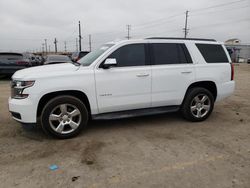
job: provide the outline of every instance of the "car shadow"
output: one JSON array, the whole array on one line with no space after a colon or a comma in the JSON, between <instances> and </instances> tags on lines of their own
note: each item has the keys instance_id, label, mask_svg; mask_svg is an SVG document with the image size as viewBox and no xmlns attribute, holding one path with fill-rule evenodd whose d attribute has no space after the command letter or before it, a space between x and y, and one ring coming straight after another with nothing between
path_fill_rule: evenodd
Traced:
<instances>
[{"instance_id":1,"label":"car shadow","mask_svg":"<svg viewBox=\"0 0 250 188\"><path fill-rule=\"evenodd\" d=\"M12 75L0 75L0 81L7 81L11 80Z\"/></svg>"},{"instance_id":2,"label":"car shadow","mask_svg":"<svg viewBox=\"0 0 250 188\"><path fill-rule=\"evenodd\" d=\"M177 122L183 123L185 120L181 117L179 113L178 112L176 113L170 113L155 115L144 116L128 118L119 119L101 120L93 120L89 121L87 128L80 133L81 134L76 137L84 137L90 135L92 135L98 132L110 130L111 131L124 129L124 130L142 127L148 127L157 125L158 126L166 126L166 122L169 125L173 125ZM31 140L43 142L41 141L45 140L55 140L55 138L45 134L39 124L22 124L23 132L22 130L21 136Z\"/></svg>"},{"instance_id":3,"label":"car shadow","mask_svg":"<svg viewBox=\"0 0 250 188\"><path fill-rule=\"evenodd\" d=\"M173 122L184 122L183 118L181 117L180 113L177 112L173 113L169 113L156 115L152 115L136 117L119 119L103 120L91 120L88 126L88 131L93 132L97 130L112 129L118 128L122 128L126 129L129 127L143 127L155 125L160 125L163 121L163 123L166 122L170 123Z\"/></svg>"}]
</instances>

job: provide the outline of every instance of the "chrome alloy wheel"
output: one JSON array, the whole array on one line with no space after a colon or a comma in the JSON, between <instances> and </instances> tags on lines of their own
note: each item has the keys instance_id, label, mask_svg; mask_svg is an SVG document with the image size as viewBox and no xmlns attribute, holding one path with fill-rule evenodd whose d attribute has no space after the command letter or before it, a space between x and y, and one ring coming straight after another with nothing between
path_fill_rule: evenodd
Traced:
<instances>
[{"instance_id":1,"label":"chrome alloy wheel","mask_svg":"<svg viewBox=\"0 0 250 188\"><path fill-rule=\"evenodd\" d=\"M76 106L69 104L61 104L57 106L51 111L51 112L49 116L49 123L52 129L58 133L63 134L67 134L72 132L78 128L81 122L82 116L81 118L81 114L79 110Z\"/></svg>"},{"instance_id":2,"label":"chrome alloy wheel","mask_svg":"<svg viewBox=\"0 0 250 188\"><path fill-rule=\"evenodd\" d=\"M191 103L190 108L192 115L196 117L197 118L201 118L208 114L210 110L211 106L211 102L208 96L204 94L200 94L196 96L195 96Z\"/></svg>"}]
</instances>

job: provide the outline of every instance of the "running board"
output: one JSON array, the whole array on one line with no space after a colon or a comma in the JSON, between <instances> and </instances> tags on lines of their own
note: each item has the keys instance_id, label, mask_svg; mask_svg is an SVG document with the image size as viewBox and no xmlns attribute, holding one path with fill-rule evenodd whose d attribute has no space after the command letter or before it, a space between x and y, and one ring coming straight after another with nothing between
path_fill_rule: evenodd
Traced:
<instances>
[{"instance_id":1,"label":"running board","mask_svg":"<svg viewBox=\"0 0 250 188\"><path fill-rule=\"evenodd\" d=\"M151 115L162 114L167 113L174 112L178 111L180 106L168 106L166 107L161 107L149 108L132 110L122 111L106 113L94 115L92 115L92 119L95 120L103 120L118 119L135 117Z\"/></svg>"}]
</instances>

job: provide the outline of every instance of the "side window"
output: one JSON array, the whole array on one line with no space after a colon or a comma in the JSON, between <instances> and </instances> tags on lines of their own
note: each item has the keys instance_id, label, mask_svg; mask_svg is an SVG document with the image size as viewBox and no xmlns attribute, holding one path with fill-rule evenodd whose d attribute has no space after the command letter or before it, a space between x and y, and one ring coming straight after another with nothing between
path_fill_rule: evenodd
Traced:
<instances>
[{"instance_id":1,"label":"side window","mask_svg":"<svg viewBox=\"0 0 250 188\"><path fill-rule=\"evenodd\" d=\"M185 63L183 64L188 63L193 63L192 60L192 59L187 48L185 44L177 44L178 48L179 56L179 62L181 63Z\"/></svg>"},{"instance_id":2,"label":"side window","mask_svg":"<svg viewBox=\"0 0 250 188\"><path fill-rule=\"evenodd\" d=\"M197 47L207 63L228 63L229 61L224 50L222 46L217 44L196 44Z\"/></svg>"},{"instance_id":3,"label":"side window","mask_svg":"<svg viewBox=\"0 0 250 188\"><path fill-rule=\"evenodd\" d=\"M167 43L154 43L153 45L152 43L152 48L154 56L154 63L155 65L170 64L177 64L192 63L192 60L188 51L185 45L186 44Z\"/></svg>"},{"instance_id":4,"label":"side window","mask_svg":"<svg viewBox=\"0 0 250 188\"><path fill-rule=\"evenodd\" d=\"M146 61L145 52L145 45L143 44L129 44L118 49L109 56L108 58L115 58L117 62L117 67L136 66L144 66Z\"/></svg>"}]
</instances>

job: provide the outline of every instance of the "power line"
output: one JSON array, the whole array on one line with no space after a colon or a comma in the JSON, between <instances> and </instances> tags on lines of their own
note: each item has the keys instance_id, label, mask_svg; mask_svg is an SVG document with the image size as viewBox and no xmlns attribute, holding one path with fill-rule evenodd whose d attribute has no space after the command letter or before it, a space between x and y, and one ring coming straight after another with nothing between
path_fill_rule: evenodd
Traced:
<instances>
[{"instance_id":1,"label":"power line","mask_svg":"<svg viewBox=\"0 0 250 188\"><path fill-rule=\"evenodd\" d=\"M137 25L133 26L137 29L141 27L141 28L145 28L150 27L157 25L160 25L167 21L177 17L179 17L183 15L183 13L179 14L178 14L163 18L154 20L155 21L146 22L142 24ZM228 3L218 4L213 6L205 7L199 9L195 9L190 12L194 13L192 12L198 12L200 11L209 9L219 7L227 6L238 3L243 2L248 0L239 0L237 1L230 2Z\"/></svg>"},{"instance_id":2,"label":"power line","mask_svg":"<svg viewBox=\"0 0 250 188\"><path fill-rule=\"evenodd\" d=\"M181 13L173 15L166 17L157 19L149 21L150 22L145 22L141 24L140 24L133 26L137 28L138 27L145 27L146 25L146 28L148 24L149 25L151 26L152 24L155 25L156 23L159 24L163 22L168 21L170 19L171 19L182 16L183 14L184 13L179 14Z\"/></svg>"},{"instance_id":3,"label":"power line","mask_svg":"<svg viewBox=\"0 0 250 188\"><path fill-rule=\"evenodd\" d=\"M198 9L191 10L191 12L197 12L209 9L214 8L220 7L227 6L238 3L246 1L249 1L247 0L237 0L239 1L235 1L224 3L211 6Z\"/></svg>"},{"instance_id":4,"label":"power line","mask_svg":"<svg viewBox=\"0 0 250 188\"><path fill-rule=\"evenodd\" d=\"M194 29L204 28L205 27L218 26L219 25L220 26L233 23L237 23L241 22L248 21L250 20L250 18L245 18L247 19L240 19L227 22L215 23L206 25L202 25L197 27L192 27L192 31Z\"/></svg>"},{"instance_id":5,"label":"power line","mask_svg":"<svg viewBox=\"0 0 250 188\"><path fill-rule=\"evenodd\" d=\"M183 15L183 13L179 14L178 14L163 18L154 20L155 21L146 22L143 24L133 26L137 29L137 27L148 28L146 27L151 27L155 25L160 25L169 20ZM213 6L205 7L198 9L191 10L191 13L196 12L197 12L213 8L227 6L238 3L240 3L248 0L239 0L237 1L233 1L228 3L218 4Z\"/></svg>"}]
</instances>

